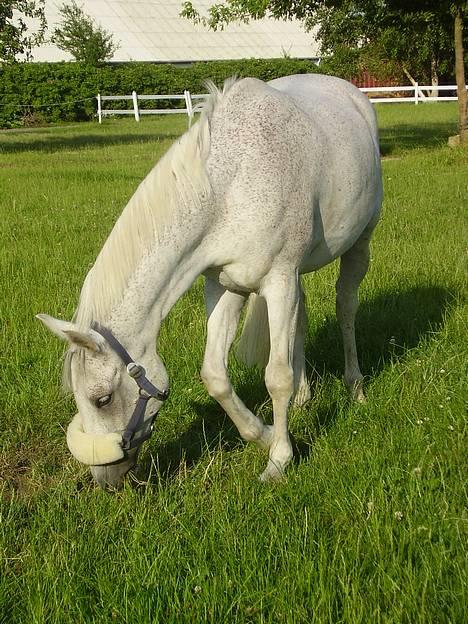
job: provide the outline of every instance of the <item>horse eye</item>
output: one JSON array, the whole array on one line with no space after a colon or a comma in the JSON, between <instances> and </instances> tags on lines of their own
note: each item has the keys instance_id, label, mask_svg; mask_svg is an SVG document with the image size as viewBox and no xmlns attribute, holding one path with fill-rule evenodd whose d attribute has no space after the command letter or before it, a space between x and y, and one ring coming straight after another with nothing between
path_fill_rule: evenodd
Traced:
<instances>
[{"instance_id":1,"label":"horse eye","mask_svg":"<svg viewBox=\"0 0 468 624\"><path fill-rule=\"evenodd\" d=\"M102 397L101 397L95 401L95 404L97 408L101 408L110 404L112 400L112 394L110 394Z\"/></svg>"}]
</instances>

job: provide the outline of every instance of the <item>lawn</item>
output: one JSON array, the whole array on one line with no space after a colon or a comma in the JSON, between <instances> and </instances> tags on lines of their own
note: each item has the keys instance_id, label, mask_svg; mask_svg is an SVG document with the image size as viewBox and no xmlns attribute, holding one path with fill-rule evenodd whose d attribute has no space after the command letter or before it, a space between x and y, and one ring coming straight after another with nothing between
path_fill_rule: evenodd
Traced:
<instances>
[{"instance_id":1,"label":"lawn","mask_svg":"<svg viewBox=\"0 0 468 624\"><path fill-rule=\"evenodd\" d=\"M72 316L83 279L125 203L147 171L186 128L186 117L144 118L140 125L128 119L0 133L0 556L0 623L223 623L461 623L466 621L466 482L467 312L466 308L467 152L446 147L447 136L456 132L456 104L382 105L378 108L385 193L383 217L373 240L371 269L363 285L357 330L368 403L351 404L341 383L342 349L334 311L335 264L305 279L309 317L308 359L313 398L304 408L291 411L290 424L297 452L285 483L264 486L257 479L267 459L256 447L244 444L218 405L208 397L199 377L205 332L201 281L172 310L161 335L160 350L171 377L171 397L158 418L157 431L142 453L140 468L122 491L112 494L96 489L86 469L69 456L63 433L74 412L73 401L60 390L62 346L33 316L42 311L68 320ZM270 422L272 409L259 372L245 369L232 359L232 379L247 405Z\"/></svg>"}]
</instances>

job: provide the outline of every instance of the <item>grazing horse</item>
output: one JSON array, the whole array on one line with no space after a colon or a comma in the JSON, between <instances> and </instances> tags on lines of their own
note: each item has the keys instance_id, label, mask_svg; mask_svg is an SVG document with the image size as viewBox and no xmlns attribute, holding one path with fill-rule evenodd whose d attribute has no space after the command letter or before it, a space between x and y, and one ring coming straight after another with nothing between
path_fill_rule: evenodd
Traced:
<instances>
[{"instance_id":1,"label":"grazing horse","mask_svg":"<svg viewBox=\"0 0 468 624\"><path fill-rule=\"evenodd\" d=\"M306 376L304 349L306 317L300 274L317 270L340 256L340 272L336 287L337 315L344 342L345 367L344 380L355 399L364 400L354 332L358 288L368 268L370 238L379 216L382 197L379 146L375 116L367 97L344 80L318 75L293 75L266 83L252 78L226 81L222 92L212 85L200 119L166 153L139 186L122 213L85 280L72 323L42 315L37 316L55 334L69 343L64 365L64 382L74 394L78 410L67 431L67 443L75 458L89 466L100 486L117 486L136 462L139 447L150 436L154 417L168 394L168 375L154 347L165 316L200 275L204 274L207 320L207 341L201 375L209 394L216 399L236 425L242 438L269 450L269 459L261 480L280 479L293 454L286 420L291 399L300 405L311 398ZM265 383L273 404L273 425L267 425L247 408L235 392L228 377L227 360L244 303L250 298L239 351L248 363L266 363Z\"/></svg>"}]
</instances>

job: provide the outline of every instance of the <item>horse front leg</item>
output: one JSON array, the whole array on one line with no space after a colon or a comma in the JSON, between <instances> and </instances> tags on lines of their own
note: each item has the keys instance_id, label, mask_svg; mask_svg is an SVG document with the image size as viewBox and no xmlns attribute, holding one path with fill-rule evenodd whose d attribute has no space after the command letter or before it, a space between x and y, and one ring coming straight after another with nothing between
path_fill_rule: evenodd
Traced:
<instances>
[{"instance_id":1,"label":"horse front leg","mask_svg":"<svg viewBox=\"0 0 468 624\"><path fill-rule=\"evenodd\" d=\"M245 301L245 297L228 291L216 282L207 278L205 282L205 302L208 320L207 327L207 341L201 375L208 392L222 407L236 426L243 439L247 441L254 441L263 448L269 448L271 436L271 427L267 426L247 408L234 391L229 378L227 368L229 350L234 339L241 311Z\"/></svg>"},{"instance_id":2,"label":"horse front leg","mask_svg":"<svg viewBox=\"0 0 468 624\"><path fill-rule=\"evenodd\" d=\"M294 392L294 351L300 300L300 289L298 273L294 270L290 272L270 274L262 287L262 294L267 301L270 332L270 356L265 372L265 381L267 389L272 399L274 423L270 447L268 464L261 476L262 481L277 480L282 478L286 467L293 455L288 429L288 412L289 404Z\"/></svg>"}]
</instances>

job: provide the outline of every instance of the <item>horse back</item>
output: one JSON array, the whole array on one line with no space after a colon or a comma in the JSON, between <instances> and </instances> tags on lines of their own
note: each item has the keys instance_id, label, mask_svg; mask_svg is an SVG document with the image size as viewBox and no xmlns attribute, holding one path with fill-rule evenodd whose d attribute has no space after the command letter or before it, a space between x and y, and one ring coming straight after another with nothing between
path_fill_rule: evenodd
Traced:
<instances>
[{"instance_id":1,"label":"horse back","mask_svg":"<svg viewBox=\"0 0 468 624\"><path fill-rule=\"evenodd\" d=\"M266 265L277 255L287 255L287 261L316 268L329 262L352 246L364 229L377 220L381 195L377 131L373 111L357 89L344 81L316 75L298 75L275 80L268 84L255 79L244 79L234 84L216 109L210 122L211 146L207 166L217 200L221 225L225 230L232 224L236 251L247 254L253 245L269 251Z\"/></svg>"}]
</instances>

